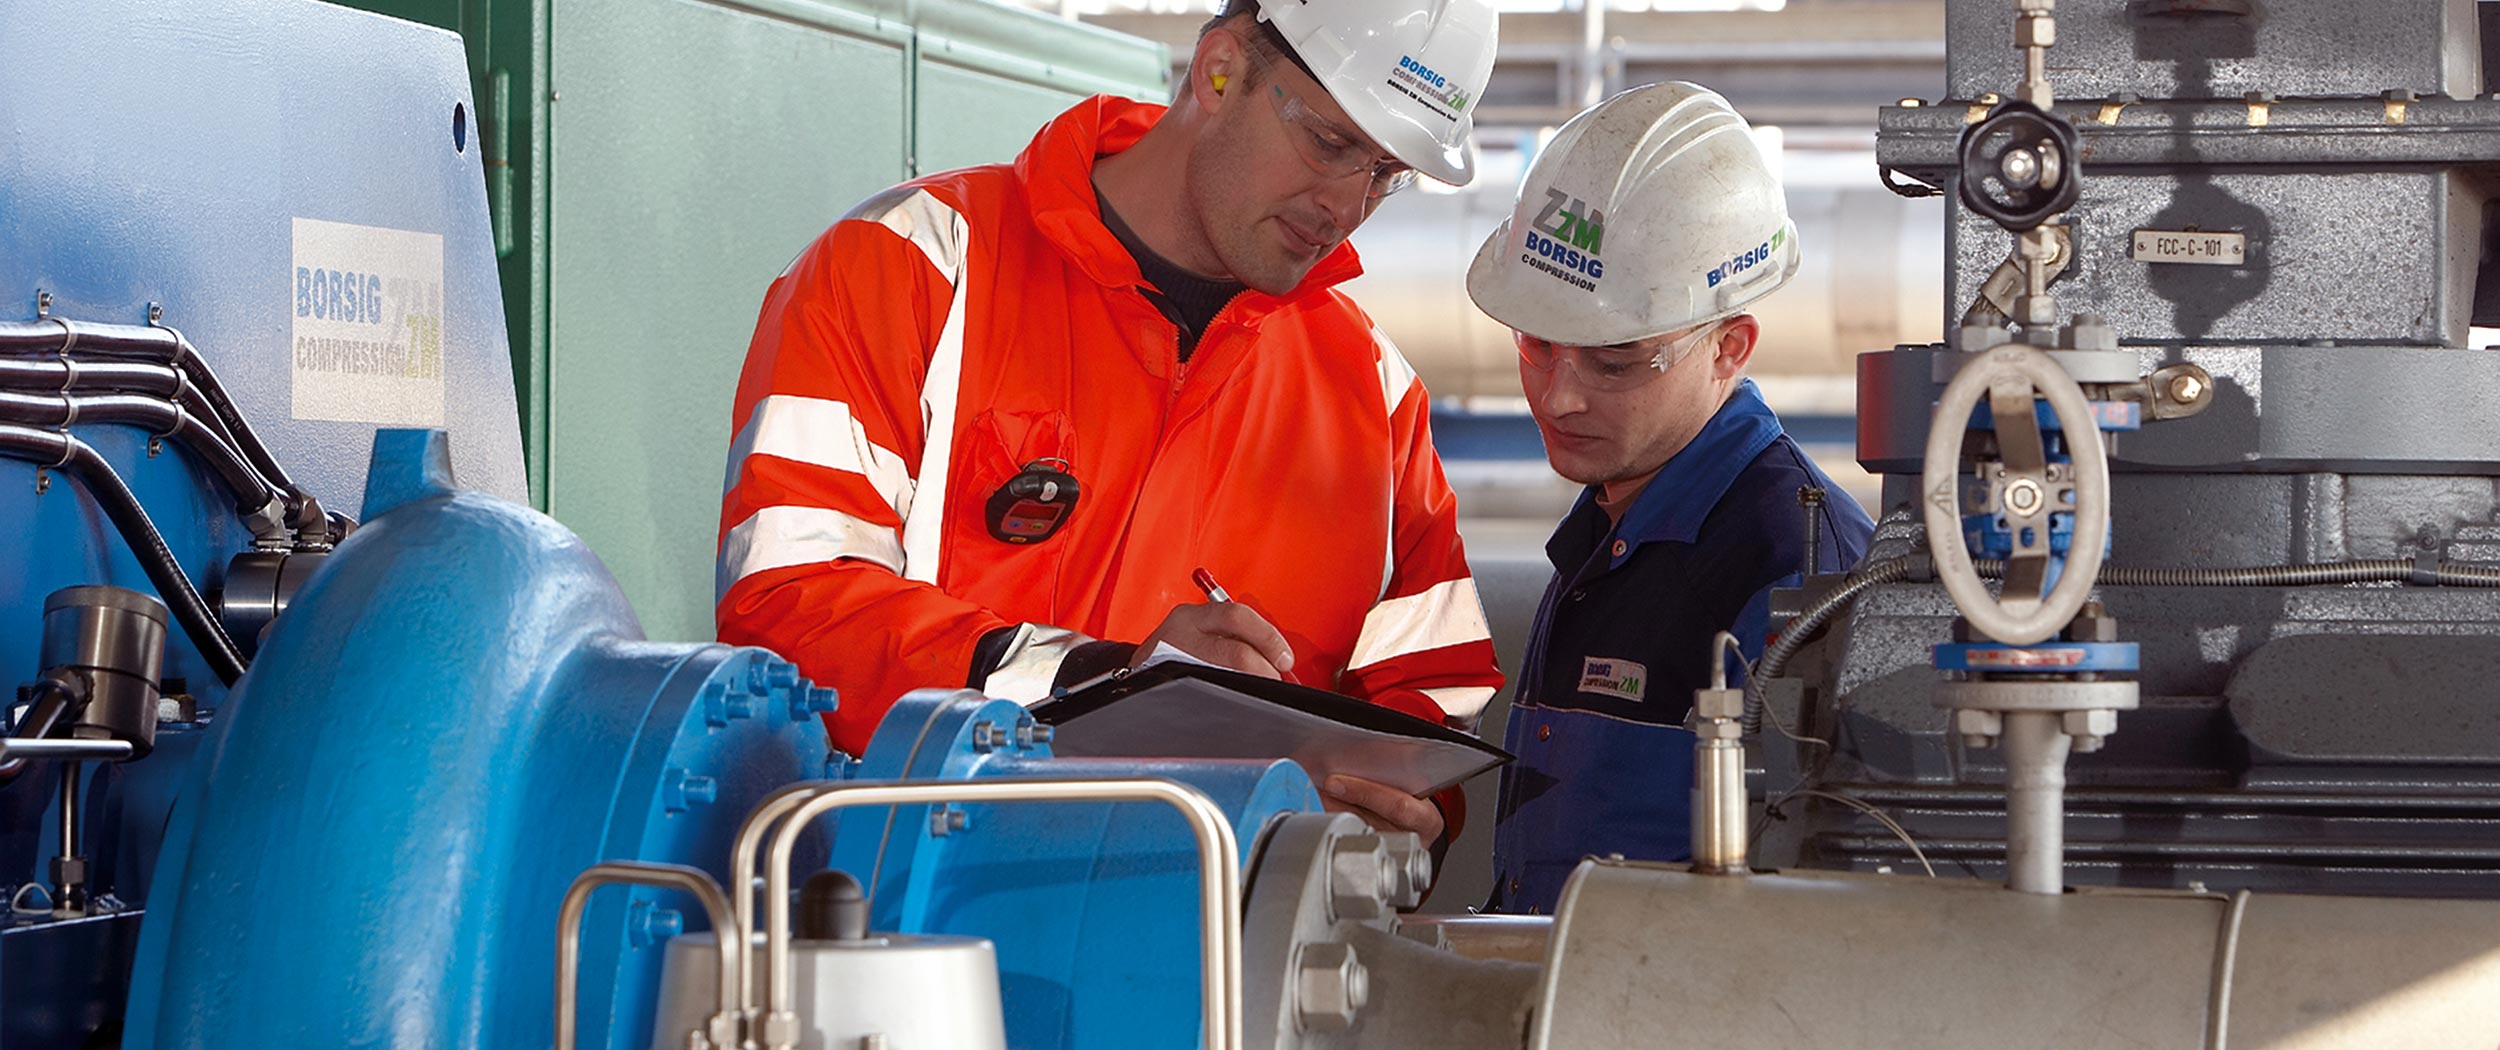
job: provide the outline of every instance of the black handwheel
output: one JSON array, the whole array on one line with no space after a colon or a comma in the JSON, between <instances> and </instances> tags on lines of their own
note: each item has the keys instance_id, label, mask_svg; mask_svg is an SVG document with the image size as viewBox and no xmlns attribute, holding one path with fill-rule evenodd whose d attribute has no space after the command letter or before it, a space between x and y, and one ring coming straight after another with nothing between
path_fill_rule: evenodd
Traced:
<instances>
[{"instance_id":1,"label":"black handwheel","mask_svg":"<svg viewBox=\"0 0 2500 1050\"><path fill-rule=\"evenodd\" d=\"M2079 139L2073 125L2026 102L2010 101L1999 104L1986 119L1965 128L1960 139L1959 195L1968 207L2010 231L2026 231L2071 208L2079 196Z\"/></svg>"}]
</instances>

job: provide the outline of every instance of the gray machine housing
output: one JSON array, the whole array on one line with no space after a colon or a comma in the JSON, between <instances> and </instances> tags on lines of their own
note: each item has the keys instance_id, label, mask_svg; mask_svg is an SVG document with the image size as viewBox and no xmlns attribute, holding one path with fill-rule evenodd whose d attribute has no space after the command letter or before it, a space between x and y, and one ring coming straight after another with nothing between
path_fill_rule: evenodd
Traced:
<instances>
[{"instance_id":1,"label":"gray machine housing","mask_svg":"<svg viewBox=\"0 0 2500 1050\"><path fill-rule=\"evenodd\" d=\"M2340 0L2065 0L2048 75L2084 150L2081 200L2064 218L2073 252L2052 291L2066 312L2104 317L2147 369L2192 361L2215 378L2211 410L2114 437L2111 566L2262 567L2377 558L2500 564L2500 354L2466 348L2478 297L2495 298L2490 201L2500 172L2500 100L2482 95L2485 43L2467 0L2393 0L2360 17ZM2104 749L2071 760L2066 854L2073 883L2500 897L2500 591L2427 586L2415 581L2333 586L2101 586L2098 597L2122 639L2142 646L2141 710L2126 713ZM1953 640L1955 609L1939 586L1914 580L1872 588L1765 691L1775 709L1838 744L1832 756L1770 737L1762 786L1776 800L1803 778L1892 811L1941 870L2000 878L2004 855L2002 768L1993 750L1966 749L1933 699L1932 645ZM1948 4L1950 100L1883 110L1877 158L1896 181L1938 187L1948 200L1947 328L1980 314L1984 280L2009 256L2013 238L1954 196L1960 130L2021 78L2011 3L1955 0ZM1926 549L1911 522L1942 347L1902 347L1861 357L1859 453L1885 479L1885 525L1867 562ZM1782 804L1761 851L1766 863L1872 870L1914 863L1901 838L1852 809L1810 798ZM2143 261L2137 239L2147 231L2239 234L2246 252L2233 264ZM1828 576L1787 597L1791 613L1839 583Z\"/></svg>"}]
</instances>

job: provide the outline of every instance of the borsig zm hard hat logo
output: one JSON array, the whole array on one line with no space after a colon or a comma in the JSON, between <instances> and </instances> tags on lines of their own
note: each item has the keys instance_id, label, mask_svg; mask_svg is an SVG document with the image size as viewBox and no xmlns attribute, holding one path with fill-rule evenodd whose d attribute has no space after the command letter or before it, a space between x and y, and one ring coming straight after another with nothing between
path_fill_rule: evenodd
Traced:
<instances>
[{"instance_id":1,"label":"borsig zm hard hat logo","mask_svg":"<svg viewBox=\"0 0 2500 1050\"><path fill-rule=\"evenodd\" d=\"M1387 81L1391 87L1437 111L1443 118L1455 122L1471 101L1467 90L1453 84L1444 76L1409 55L1403 55Z\"/></svg>"},{"instance_id":2,"label":"borsig zm hard hat logo","mask_svg":"<svg viewBox=\"0 0 2500 1050\"><path fill-rule=\"evenodd\" d=\"M1708 287L1716 287L1727 279L1768 261L1785 240L1785 228L1775 232L1768 241L1734 256L1708 272L1706 278Z\"/></svg>"},{"instance_id":3,"label":"borsig zm hard hat logo","mask_svg":"<svg viewBox=\"0 0 2500 1050\"><path fill-rule=\"evenodd\" d=\"M1604 231L1604 216L1581 200L1549 187L1546 191L1548 199L1524 236L1523 263L1585 291L1594 291L1594 281L1603 277L1604 268L1600 256Z\"/></svg>"}]
</instances>

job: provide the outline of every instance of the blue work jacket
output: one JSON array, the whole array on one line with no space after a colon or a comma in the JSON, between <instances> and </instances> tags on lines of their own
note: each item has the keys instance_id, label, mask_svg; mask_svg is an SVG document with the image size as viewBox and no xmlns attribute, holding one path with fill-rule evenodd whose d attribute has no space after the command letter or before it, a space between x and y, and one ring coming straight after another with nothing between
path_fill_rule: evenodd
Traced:
<instances>
[{"instance_id":1,"label":"blue work jacket","mask_svg":"<svg viewBox=\"0 0 2500 1050\"><path fill-rule=\"evenodd\" d=\"M1546 545L1556 572L1545 591L1516 684L1504 746L1518 757L1502 776L1495 834L1493 911L1551 914L1566 877L1584 857L1617 854L1640 860L1688 860L1694 734L1682 728L1697 689L1707 686L1713 636L1724 629L1737 635L1749 661L1758 657L1767 635L1769 592L1798 583L1805 547L1798 489L1811 484L1827 491L1818 526L1817 572L1844 571L1863 555L1874 527L1864 511L1804 455L1747 379L1694 438L1665 465L1615 524L1595 503L1596 488L1585 491ZM1730 684L1741 683L1741 669L1730 668Z\"/></svg>"}]
</instances>

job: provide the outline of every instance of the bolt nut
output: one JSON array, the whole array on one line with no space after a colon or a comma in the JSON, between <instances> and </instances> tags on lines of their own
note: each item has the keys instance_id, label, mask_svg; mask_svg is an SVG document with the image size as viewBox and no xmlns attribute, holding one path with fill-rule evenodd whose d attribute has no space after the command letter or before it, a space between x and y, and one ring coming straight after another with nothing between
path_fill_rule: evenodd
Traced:
<instances>
[{"instance_id":1,"label":"bolt nut","mask_svg":"<svg viewBox=\"0 0 2500 1050\"><path fill-rule=\"evenodd\" d=\"M1433 863L1431 853L1417 835L1402 832L1382 834L1384 849L1388 856L1391 877L1387 902L1391 907L1403 910L1419 906L1433 879Z\"/></svg>"},{"instance_id":2,"label":"bolt nut","mask_svg":"<svg viewBox=\"0 0 2500 1050\"><path fill-rule=\"evenodd\" d=\"M2040 483L2030 478L2018 478L2004 488L2002 498L2007 512L2020 517L2029 517L2038 513L2045 506L2045 493Z\"/></svg>"},{"instance_id":3,"label":"bolt nut","mask_svg":"<svg viewBox=\"0 0 2500 1050\"><path fill-rule=\"evenodd\" d=\"M2026 14L2017 19L2015 31L2015 45L2019 48L2052 48L2056 42L2056 24L2053 18L2045 14Z\"/></svg>"},{"instance_id":4,"label":"bolt nut","mask_svg":"<svg viewBox=\"0 0 2500 1050\"><path fill-rule=\"evenodd\" d=\"M1296 953L1295 1002L1299 1027L1306 1031L1323 1032L1344 1031L1352 1027L1357 1014L1368 1003L1368 972L1349 945L1330 942L1303 945Z\"/></svg>"},{"instance_id":5,"label":"bolt nut","mask_svg":"<svg viewBox=\"0 0 2500 1050\"><path fill-rule=\"evenodd\" d=\"M2108 708L2066 712L2063 716L2063 731L2074 739L2074 750L2087 752L2097 750L2107 736L2114 734L2117 727L2117 712Z\"/></svg>"},{"instance_id":6,"label":"bolt nut","mask_svg":"<svg viewBox=\"0 0 2500 1050\"><path fill-rule=\"evenodd\" d=\"M2025 188L2036 183L2040 175L2040 155L2029 149L2017 148L2008 151L2002 156L1999 165L2001 174L2011 183Z\"/></svg>"},{"instance_id":7,"label":"bolt nut","mask_svg":"<svg viewBox=\"0 0 2500 1050\"><path fill-rule=\"evenodd\" d=\"M1331 846L1328 880L1332 914L1338 920L1362 921L1380 918L1388 913L1387 900L1395 888L1397 873L1379 834L1357 834L1338 838Z\"/></svg>"},{"instance_id":8,"label":"bolt nut","mask_svg":"<svg viewBox=\"0 0 2500 1050\"><path fill-rule=\"evenodd\" d=\"M790 715L793 722L804 723L810 715L820 715L838 710L838 694L834 689L810 686L792 690L790 701Z\"/></svg>"},{"instance_id":9,"label":"bolt nut","mask_svg":"<svg viewBox=\"0 0 2500 1050\"><path fill-rule=\"evenodd\" d=\"M971 741L972 747L978 752L986 753L1006 745L1008 741L1008 733L994 721L980 720L972 726Z\"/></svg>"},{"instance_id":10,"label":"bolt nut","mask_svg":"<svg viewBox=\"0 0 2500 1050\"><path fill-rule=\"evenodd\" d=\"M798 669L788 662L777 659L759 658L748 665L747 691L758 692L795 687L799 681Z\"/></svg>"},{"instance_id":11,"label":"bolt nut","mask_svg":"<svg viewBox=\"0 0 2500 1050\"><path fill-rule=\"evenodd\" d=\"M2192 403L2201 399L2209 389L2203 379L2193 374L2182 374L2172 378L2169 384L2168 393L2171 398L2182 403Z\"/></svg>"},{"instance_id":12,"label":"bolt nut","mask_svg":"<svg viewBox=\"0 0 2500 1050\"><path fill-rule=\"evenodd\" d=\"M630 904L627 920L629 944L636 948L653 946L676 936L683 931L683 914L673 909L661 908L648 901L635 901Z\"/></svg>"},{"instance_id":13,"label":"bolt nut","mask_svg":"<svg viewBox=\"0 0 2500 1050\"><path fill-rule=\"evenodd\" d=\"M942 806L930 811L930 834L934 837L944 837L954 832L965 830L968 826L968 815L966 811L949 806Z\"/></svg>"},{"instance_id":14,"label":"bolt nut","mask_svg":"<svg viewBox=\"0 0 2500 1050\"><path fill-rule=\"evenodd\" d=\"M1966 747L1982 749L1994 747L1998 737L2002 734L2003 724L2001 714L1993 711L1962 709L1955 711L1954 730L1962 736Z\"/></svg>"},{"instance_id":15,"label":"bolt nut","mask_svg":"<svg viewBox=\"0 0 2500 1050\"><path fill-rule=\"evenodd\" d=\"M1743 690L1734 688L1704 689L1696 691L1693 711L1697 718L1705 721L1712 719L1737 719L1743 716L1744 703Z\"/></svg>"},{"instance_id":16,"label":"bolt nut","mask_svg":"<svg viewBox=\"0 0 2500 1050\"><path fill-rule=\"evenodd\" d=\"M1020 723L1016 730L1016 744L1019 749L1028 750L1053 742L1055 736L1055 727L1034 722L1028 719Z\"/></svg>"}]
</instances>

